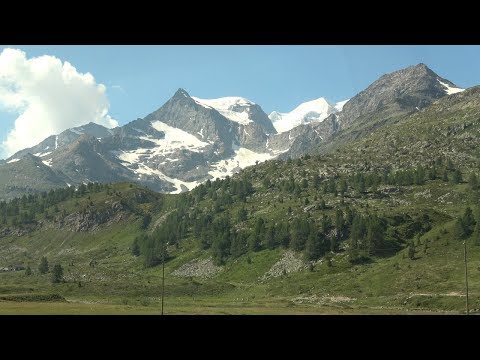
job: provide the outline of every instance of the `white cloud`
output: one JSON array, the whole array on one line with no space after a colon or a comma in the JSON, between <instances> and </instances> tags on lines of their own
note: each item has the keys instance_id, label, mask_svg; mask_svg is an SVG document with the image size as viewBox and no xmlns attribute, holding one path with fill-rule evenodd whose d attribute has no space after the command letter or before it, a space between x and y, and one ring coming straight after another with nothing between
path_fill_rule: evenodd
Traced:
<instances>
[{"instance_id":1,"label":"white cloud","mask_svg":"<svg viewBox=\"0 0 480 360\"><path fill-rule=\"evenodd\" d=\"M109 102L105 92L107 88L102 84L97 84L93 76L89 73L81 74L68 62L64 62L53 56L43 56L27 59L25 52L17 49L6 48L0 54L0 104L5 110L15 112L19 114L15 122L14 128L9 131L7 138L2 144L3 151L8 156L21 149L33 146L53 134L57 134L69 128L83 125L91 121L110 128L118 126L117 121L108 116Z\"/></svg>"}]
</instances>

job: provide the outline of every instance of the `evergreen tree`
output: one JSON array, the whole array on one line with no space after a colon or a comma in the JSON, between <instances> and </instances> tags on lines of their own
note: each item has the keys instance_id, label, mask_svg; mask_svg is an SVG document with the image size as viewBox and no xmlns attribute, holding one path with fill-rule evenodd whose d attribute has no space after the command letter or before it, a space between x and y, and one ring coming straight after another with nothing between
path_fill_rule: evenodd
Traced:
<instances>
[{"instance_id":1,"label":"evergreen tree","mask_svg":"<svg viewBox=\"0 0 480 360\"><path fill-rule=\"evenodd\" d=\"M337 238L339 241L343 239L343 236L345 224L345 220L343 215L343 211L339 209L337 209L335 219L335 227L337 231Z\"/></svg>"},{"instance_id":2,"label":"evergreen tree","mask_svg":"<svg viewBox=\"0 0 480 360\"><path fill-rule=\"evenodd\" d=\"M478 246L479 244L480 246L480 221L478 220L477 219L474 234L474 244ZM479 211L476 213L480 215L480 208Z\"/></svg>"},{"instance_id":3,"label":"evergreen tree","mask_svg":"<svg viewBox=\"0 0 480 360\"><path fill-rule=\"evenodd\" d=\"M348 225L352 225L354 214L350 207L347 206L345 210L346 214L345 220Z\"/></svg>"},{"instance_id":4,"label":"evergreen tree","mask_svg":"<svg viewBox=\"0 0 480 360\"><path fill-rule=\"evenodd\" d=\"M265 243L267 248L270 249L274 249L276 246L275 232L275 228L273 225L268 228L267 228L266 232Z\"/></svg>"},{"instance_id":5,"label":"evergreen tree","mask_svg":"<svg viewBox=\"0 0 480 360\"><path fill-rule=\"evenodd\" d=\"M324 182L323 185L322 190L323 194L327 194L328 192L328 182Z\"/></svg>"},{"instance_id":6,"label":"evergreen tree","mask_svg":"<svg viewBox=\"0 0 480 360\"><path fill-rule=\"evenodd\" d=\"M289 193L293 193L295 189L295 181L293 175L290 175L287 185L287 190Z\"/></svg>"},{"instance_id":7,"label":"evergreen tree","mask_svg":"<svg viewBox=\"0 0 480 360\"><path fill-rule=\"evenodd\" d=\"M412 260L416 259L415 258L415 246L413 241L412 239L409 243L408 252L408 257Z\"/></svg>"},{"instance_id":8,"label":"evergreen tree","mask_svg":"<svg viewBox=\"0 0 480 360\"><path fill-rule=\"evenodd\" d=\"M231 245L230 239L230 235L228 231L223 232L223 233L216 237L212 244L212 248L213 256L216 265L223 265L225 260L228 256Z\"/></svg>"},{"instance_id":9,"label":"evergreen tree","mask_svg":"<svg viewBox=\"0 0 480 360\"><path fill-rule=\"evenodd\" d=\"M243 206L238 210L237 217L238 222L242 222L247 220L247 212L244 206Z\"/></svg>"},{"instance_id":10,"label":"evergreen tree","mask_svg":"<svg viewBox=\"0 0 480 360\"><path fill-rule=\"evenodd\" d=\"M131 251L134 256L139 256L140 254L140 250L139 239L140 238L136 237L133 242Z\"/></svg>"},{"instance_id":11,"label":"evergreen tree","mask_svg":"<svg viewBox=\"0 0 480 360\"><path fill-rule=\"evenodd\" d=\"M364 174L358 173L360 174L355 175L355 188L357 192L361 194L364 192L365 192L365 179L363 175Z\"/></svg>"},{"instance_id":12,"label":"evergreen tree","mask_svg":"<svg viewBox=\"0 0 480 360\"><path fill-rule=\"evenodd\" d=\"M321 255L321 250L319 245L320 245L317 237L315 233L311 232L308 237L306 242L305 249L305 256L308 261L310 261L317 260Z\"/></svg>"},{"instance_id":13,"label":"evergreen tree","mask_svg":"<svg viewBox=\"0 0 480 360\"><path fill-rule=\"evenodd\" d=\"M365 222L362 216L355 214L352 222L351 231L351 246L353 249L357 249L361 247L366 230Z\"/></svg>"},{"instance_id":14,"label":"evergreen tree","mask_svg":"<svg viewBox=\"0 0 480 360\"><path fill-rule=\"evenodd\" d=\"M47 258L44 255L41 259L38 269L41 274L44 274L48 272L49 268L49 266Z\"/></svg>"},{"instance_id":15,"label":"evergreen tree","mask_svg":"<svg viewBox=\"0 0 480 360\"><path fill-rule=\"evenodd\" d=\"M142 223L142 229L147 229L152 219L151 215L150 214L146 214L143 216Z\"/></svg>"},{"instance_id":16,"label":"evergreen tree","mask_svg":"<svg viewBox=\"0 0 480 360\"><path fill-rule=\"evenodd\" d=\"M340 181L339 186L339 191L342 197L343 195L344 197L345 191L346 193L348 186L347 188L347 183L345 179L342 178Z\"/></svg>"},{"instance_id":17,"label":"evergreen tree","mask_svg":"<svg viewBox=\"0 0 480 360\"><path fill-rule=\"evenodd\" d=\"M308 188L308 182L306 178L303 178L301 183L301 187L305 189Z\"/></svg>"},{"instance_id":18,"label":"evergreen tree","mask_svg":"<svg viewBox=\"0 0 480 360\"><path fill-rule=\"evenodd\" d=\"M336 183L335 180L333 178L330 178L328 182L328 192L334 194L336 197L337 193Z\"/></svg>"},{"instance_id":19,"label":"evergreen tree","mask_svg":"<svg viewBox=\"0 0 480 360\"><path fill-rule=\"evenodd\" d=\"M257 218L255 225L254 233L257 237L261 237L260 238L264 236L266 231L266 227L265 222L263 218L259 217L260 218Z\"/></svg>"},{"instance_id":20,"label":"evergreen tree","mask_svg":"<svg viewBox=\"0 0 480 360\"><path fill-rule=\"evenodd\" d=\"M458 218L456 222L455 223L453 231L454 238L459 240L465 238L466 236L465 228L463 222L462 218Z\"/></svg>"},{"instance_id":21,"label":"evergreen tree","mask_svg":"<svg viewBox=\"0 0 480 360\"><path fill-rule=\"evenodd\" d=\"M418 185L423 185L425 182L425 172L424 168L420 165L418 165L415 174L415 183Z\"/></svg>"},{"instance_id":22,"label":"evergreen tree","mask_svg":"<svg viewBox=\"0 0 480 360\"><path fill-rule=\"evenodd\" d=\"M383 246L384 242L384 229L379 218L374 216L367 221L366 243L369 254L373 255L377 253L382 251Z\"/></svg>"},{"instance_id":23,"label":"evergreen tree","mask_svg":"<svg viewBox=\"0 0 480 360\"><path fill-rule=\"evenodd\" d=\"M454 184L458 184L462 182L462 175L460 171L461 170L456 169L453 173L452 178L452 183Z\"/></svg>"},{"instance_id":24,"label":"evergreen tree","mask_svg":"<svg viewBox=\"0 0 480 360\"><path fill-rule=\"evenodd\" d=\"M321 230L323 234L328 234L332 226L332 222L331 218L327 215L323 215L321 223Z\"/></svg>"},{"instance_id":25,"label":"evergreen tree","mask_svg":"<svg viewBox=\"0 0 480 360\"><path fill-rule=\"evenodd\" d=\"M446 169L443 173L442 177L442 181L447 182L449 181L448 174L447 170Z\"/></svg>"},{"instance_id":26,"label":"evergreen tree","mask_svg":"<svg viewBox=\"0 0 480 360\"><path fill-rule=\"evenodd\" d=\"M64 272L63 267L59 264L55 264L52 271L52 283L60 283L63 279L63 274Z\"/></svg>"},{"instance_id":27,"label":"evergreen tree","mask_svg":"<svg viewBox=\"0 0 480 360\"><path fill-rule=\"evenodd\" d=\"M468 180L470 187L470 189L475 191L476 190L478 189L478 181L477 177L475 173L471 173Z\"/></svg>"},{"instance_id":28,"label":"evergreen tree","mask_svg":"<svg viewBox=\"0 0 480 360\"><path fill-rule=\"evenodd\" d=\"M259 236L256 235L252 233L249 237L248 240L248 244L249 250L256 252L262 249L260 244L261 244Z\"/></svg>"},{"instance_id":29,"label":"evergreen tree","mask_svg":"<svg viewBox=\"0 0 480 360\"><path fill-rule=\"evenodd\" d=\"M320 209L326 209L326 204L323 198L322 198L320 202Z\"/></svg>"},{"instance_id":30,"label":"evergreen tree","mask_svg":"<svg viewBox=\"0 0 480 360\"><path fill-rule=\"evenodd\" d=\"M319 190L320 188L321 180L318 174L314 174L313 179L313 185L316 190Z\"/></svg>"},{"instance_id":31,"label":"evergreen tree","mask_svg":"<svg viewBox=\"0 0 480 360\"><path fill-rule=\"evenodd\" d=\"M462 223L464 230L465 236L467 237L471 235L474 229L474 226L476 223L475 219L474 219L472 211L470 207L467 207L464 214L462 218Z\"/></svg>"},{"instance_id":32,"label":"evergreen tree","mask_svg":"<svg viewBox=\"0 0 480 360\"><path fill-rule=\"evenodd\" d=\"M446 169L452 171L455 169L454 166L453 161L452 163L451 159L449 159L447 160Z\"/></svg>"},{"instance_id":33,"label":"evergreen tree","mask_svg":"<svg viewBox=\"0 0 480 360\"><path fill-rule=\"evenodd\" d=\"M288 226L288 224L284 222L281 222L277 227L275 231L276 239L277 237L277 242L283 246L285 248L289 247L290 241L290 234Z\"/></svg>"},{"instance_id":34,"label":"evergreen tree","mask_svg":"<svg viewBox=\"0 0 480 360\"><path fill-rule=\"evenodd\" d=\"M303 250L305 246L306 241L310 231L309 222L305 219L300 219L296 218L292 223L291 232L291 238L290 245L294 250L299 251Z\"/></svg>"},{"instance_id":35,"label":"evergreen tree","mask_svg":"<svg viewBox=\"0 0 480 360\"><path fill-rule=\"evenodd\" d=\"M297 198L298 197L301 195L302 189L300 185L299 184L295 184L294 194Z\"/></svg>"},{"instance_id":36,"label":"evergreen tree","mask_svg":"<svg viewBox=\"0 0 480 360\"><path fill-rule=\"evenodd\" d=\"M246 252L247 248L247 243L245 235L242 233L238 233L232 238L231 242L231 246L230 253L232 257L236 258L240 256Z\"/></svg>"},{"instance_id":37,"label":"evergreen tree","mask_svg":"<svg viewBox=\"0 0 480 360\"><path fill-rule=\"evenodd\" d=\"M265 190L268 190L270 188L271 184L270 179L267 177L265 177L262 182L262 184Z\"/></svg>"},{"instance_id":38,"label":"evergreen tree","mask_svg":"<svg viewBox=\"0 0 480 360\"><path fill-rule=\"evenodd\" d=\"M30 276L32 273L30 266L27 266L25 273L26 276Z\"/></svg>"}]
</instances>

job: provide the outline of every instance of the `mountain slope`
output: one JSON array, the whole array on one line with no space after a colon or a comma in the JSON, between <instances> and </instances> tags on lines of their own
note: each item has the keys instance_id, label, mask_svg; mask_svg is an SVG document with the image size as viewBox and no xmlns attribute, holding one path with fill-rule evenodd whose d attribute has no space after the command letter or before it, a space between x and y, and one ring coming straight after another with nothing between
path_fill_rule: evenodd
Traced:
<instances>
[{"instance_id":1,"label":"mountain slope","mask_svg":"<svg viewBox=\"0 0 480 360\"><path fill-rule=\"evenodd\" d=\"M69 178L65 176L61 172L53 170L42 162L41 158L34 156L30 154L26 154L18 160L2 165L0 173L0 192L4 199L9 199L27 194L35 193L41 191L47 191L53 188L65 187Z\"/></svg>"},{"instance_id":2,"label":"mountain slope","mask_svg":"<svg viewBox=\"0 0 480 360\"><path fill-rule=\"evenodd\" d=\"M381 112L384 117L392 117L402 114L414 112L427 106L437 99L449 94L447 87L458 88L451 82L442 78L435 73L424 64L420 64L413 66L384 75L367 88L356 95L345 104L342 111L338 116L338 120L342 127L346 127L359 119Z\"/></svg>"},{"instance_id":3,"label":"mountain slope","mask_svg":"<svg viewBox=\"0 0 480 360\"><path fill-rule=\"evenodd\" d=\"M50 136L37 145L33 147L21 150L9 157L7 161L20 158L29 153L42 158L48 160L51 153L60 147L67 146L77 139L83 134L94 136L96 138L104 138L112 135L113 130L91 122L86 125L66 130L59 134Z\"/></svg>"},{"instance_id":4,"label":"mountain slope","mask_svg":"<svg viewBox=\"0 0 480 360\"><path fill-rule=\"evenodd\" d=\"M451 82L442 78L436 74L424 64L418 64L383 76L345 103L341 112L330 115L327 119L338 124L335 131L326 136L322 140L297 137L291 148L292 150L282 155L284 158L293 157L298 157L306 153L325 153L331 151L344 144L370 134L378 128L401 119L410 114L421 110L431 104L436 100L446 96L454 90L463 91Z\"/></svg>"}]
</instances>

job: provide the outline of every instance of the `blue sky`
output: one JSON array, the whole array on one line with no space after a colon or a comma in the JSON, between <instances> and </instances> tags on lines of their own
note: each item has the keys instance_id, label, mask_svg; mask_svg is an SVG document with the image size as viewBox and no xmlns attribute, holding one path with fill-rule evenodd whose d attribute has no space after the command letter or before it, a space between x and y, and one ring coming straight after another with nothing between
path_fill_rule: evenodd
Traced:
<instances>
[{"instance_id":1,"label":"blue sky","mask_svg":"<svg viewBox=\"0 0 480 360\"><path fill-rule=\"evenodd\" d=\"M169 99L179 87L184 88L192 95L202 98L213 98L225 96L242 96L260 104L267 114L274 110L287 113L301 103L323 96L332 103L350 98L363 89L383 74L422 62L441 76L464 88L480 84L480 46L268 46L264 45L248 46L10 46L0 46L0 55L4 48L20 49L25 52L26 59L49 55L72 64L78 73L91 73L96 83L105 85L105 93L92 95L96 91L87 80L81 78L88 90L52 91L52 81L33 82L34 75L17 83L12 77L22 77L26 67L17 67L10 72L10 82L2 86L11 89L23 84L28 84L28 99L36 98L35 91L44 94L58 94L59 108L71 104L76 106L79 98L96 96L96 109L107 109L109 115L121 125L154 111ZM57 109L54 95L48 98L49 106L31 106L29 114L35 118L35 109L43 108L42 125L35 133L30 135L18 126L15 140L10 139L10 148L0 148L0 159L16 147L30 143L26 140L21 141L22 137L35 135L40 138L47 129L58 130L62 125L63 118L71 118L68 109L57 115L56 123L50 127L48 113L51 108ZM2 102L2 92L0 91L0 143L4 142L15 125L15 119L25 111L25 103L19 105L9 98L10 103ZM31 119L24 115L23 129L32 128L28 124ZM97 122L106 124L112 121L103 117ZM0 60L0 90L2 85L2 64ZM92 113L79 106L86 116ZM77 98L70 101L68 96ZM37 99L27 101L45 101Z\"/></svg>"}]
</instances>

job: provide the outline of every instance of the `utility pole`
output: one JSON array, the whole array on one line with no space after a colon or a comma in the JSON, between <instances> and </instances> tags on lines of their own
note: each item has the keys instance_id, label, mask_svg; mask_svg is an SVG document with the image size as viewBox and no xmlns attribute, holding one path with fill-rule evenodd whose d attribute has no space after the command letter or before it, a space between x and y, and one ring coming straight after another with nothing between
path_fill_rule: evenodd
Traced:
<instances>
[{"instance_id":1,"label":"utility pole","mask_svg":"<svg viewBox=\"0 0 480 360\"><path fill-rule=\"evenodd\" d=\"M466 241L464 241L464 257L465 271L465 275L466 293L466 314L469 315L469 304L468 289L467 264L467 254Z\"/></svg>"},{"instance_id":2,"label":"utility pole","mask_svg":"<svg viewBox=\"0 0 480 360\"><path fill-rule=\"evenodd\" d=\"M162 246L162 286L162 293L161 312L162 317L164 314L164 293L165 275L165 248L166 247ZM468 299L468 294L467 297Z\"/></svg>"}]
</instances>

